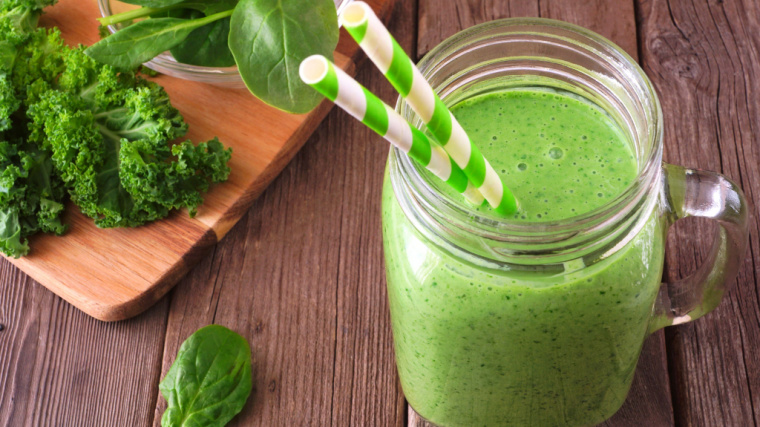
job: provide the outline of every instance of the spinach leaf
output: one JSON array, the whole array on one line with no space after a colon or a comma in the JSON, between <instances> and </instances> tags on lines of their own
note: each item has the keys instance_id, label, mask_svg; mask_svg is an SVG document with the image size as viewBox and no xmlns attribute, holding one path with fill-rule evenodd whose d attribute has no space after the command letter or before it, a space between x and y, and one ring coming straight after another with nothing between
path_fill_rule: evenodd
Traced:
<instances>
[{"instance_id":1,"label":"spinach leaf","mask_svg":"<svg viewBox=\"0 0 760 427\"><path fill-rule=\"evenodd\" d=\"M222 326L212 325L200 329L193 334L181 345L176 360L159 386L161 392L168 402L168 407L161 420L162 427L199 426L223 426L233 418L243 407L252 389L251 362L251 354L248 342L238 334Z\"/></svg>"},{"instance_id":2,"label":"spinach leaf","mask_svg":"<svg viewBox=\"0 0 760 427\"><path fill-rule=\"evenodd\" d=\"M230 67L235 65L235 61L228 47L228 39L230 28L230 18L225 18L194 30L184 41L169 50L176 60L182 63L201 66L214 67ZM192 19L203 17L203 13L193 9L184 9L170 12L173 17Z\"/></svg>"},{"instance_id":3,"label":"spinach leaf","mask_svg":"<svg viewBox=\"0 0 760 427\"><path fill-rule=\"evenodd\" d=\"M268 104L292 113L307 113L321 101L322 96L300 80L298 73L301 61L311 55L319 53L331 59L339 37L336 8L332 0L240 0L232 15L229 45L245 84L253 94Z\"/></svg>"},{"instance_id":4,"label":"spinach leaf","mask_svg":"<svg viewBox=\"0 0 760 427\"><path fill-rule=\"evenodd\" d=\"M185 8L197 10L201 12L205 15L210 15L224 11L234 9L239 0L185 0L180 5Z\"/></svg>"},{"instance_id":5,"label":"spinach leaf","mask_svg":"<svg viewBox=\"0 0 760 427\"><path fill-rule=\"evenodd\" d=\"M203 15L208 16L221 12L234 9L239 0L185 0L181 2L160 7L144 7L129 10L116 14L103 17L96 19L104 26L112 25L147 17L183 17L181 16L173 16L172 12L178 11L195 10L202 12Z\"/></svg>"},{"instance_id":6,"label":"spinach leaf","mask_svg":"<svg viewBox=\"0 0 760 427\"><path fill-rule=\"evenodd\" d=\"M86 50L87 54L98 61L112 66L119 69L133 69L163 52L170 49L183 41L196 29L231 15L232 11L226 11L199 19L190 20L174 18L161 18L149 19L135 23L119 31L91 46Z\"/></svg>"}]
</instances>

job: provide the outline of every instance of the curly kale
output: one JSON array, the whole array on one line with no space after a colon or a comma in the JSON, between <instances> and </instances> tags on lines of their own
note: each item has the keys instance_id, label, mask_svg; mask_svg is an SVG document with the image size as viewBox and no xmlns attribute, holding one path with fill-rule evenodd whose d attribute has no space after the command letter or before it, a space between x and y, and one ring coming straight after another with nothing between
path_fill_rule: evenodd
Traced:
<instances>
[{"instance_id":1,"label":"curly kale","mask_svg":"<svg viewBox=\"0 0 760 427\"><path fill-rule=\"evenodd\" d=\"M40 231L61 234L67 229L60 219L64 207L65 189L59 177L54 173L50 153L29 140L25 110L27 104L27 90L30 85L38 86L44 77L51 81L56 77L51 71L51 64L56 63L55 59L32 54L28 47L35 45L47 46L48 36L34 29L41 10L47 3L31 1L1 1L0 6L0 252L15 257L26 255L29 250L27 237Z\"/></svg>"},{"instance_id":2,"label":"curly kale","mask_svg":"<svg viewBox=\"0 0 760 427\"><path fill-rule=\"evenodd\" d=\"M66 231L66 226L59 220L64 207L63 202L65 191L59 179L52 173L53 167L48 153L20 140L13 141L0 141L0 215L0 250L7 255L16 257L27 255L29 248L26 237L39 231L60 234Z\"/></svg>"},{"instance_id":3,"label":"curly kale","mask_svg":"<svg viewBox=\"0 0 760 427\"><path fill-rule=\"evenodd\" d=\"M188 142L171 146L167 143L184 135L188 127L179 113L170 103L167 93L157 84L144 80L132 73L121 73L88 57L81 48L69 50L64 59L65 70L60 76L56 89L49 89L38 95L39 101L29 107L30 126L44 148L51 150L54 165L65 183L74 202L101 227L134 226L165 217L172 209L187 208L192 216L203 201L201 193L207 190L210 182L225 181L229 173L227 165L231 153L215 140L195 146Z\"/></svg>"},{"instance_id":4,"label":"curly kale","mask_svg":"<svg viewBox=\"0 0 760 427\"><path fill-rule=\"evenodd\" d=\"M61 234L67 229L59 220L64 207L63 202L65 190L61 181L53 172L53 167L49 153L26 140L23 130L14 125L13 116L17 114L23 102L16 97L14 88L7 76L3 75L0 80L0 251L10 256L18 257L28 254L29 248L26 237L40 231Z\"/></svg>"},{"instance_id":5,"label":"curly kale","mask_svg":"<svg viewBox=\"0 0 760 427\"><path fill-rule=\"evenodd\" d=\"M172 209L186 208L194 215L211 183L226 181L230 171L227 164L232 153L215 139L195 145L188 141L172 143L187 133L187 125L178 111L171 105L167 93L157 84L143 79L134 72L119 72L84 55L84 47L70 48L65 46L58 30L35 29L41 9L55 0L0 0L0 172L0 252L17 257L29 253L27 237L39 231L60 234L67 230L61 219L66 195L101 227L135 226L167 216Z\"/></svg>"},{"instance_id":6,"label":"curly kale","mask_svg":"<svg viewBox=\"0 0 760 427\"><path fill-rule=\"evenodd\" d=\"M43 8L55 4L58 0L0 0L0 18L3 22L1 27L5 32L12 31L14 37L23 37L27 33L33 32L37 27L38 21Z\"/></svg>"}]
</instances>

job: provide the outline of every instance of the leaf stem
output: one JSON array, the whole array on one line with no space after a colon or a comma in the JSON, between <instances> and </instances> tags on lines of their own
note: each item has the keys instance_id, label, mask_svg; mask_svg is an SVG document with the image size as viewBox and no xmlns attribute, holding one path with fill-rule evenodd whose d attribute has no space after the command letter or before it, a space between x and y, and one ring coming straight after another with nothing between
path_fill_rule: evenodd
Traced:
<instances>
[{"instance_id":1,"label":"leaf stem","mask_svg":"<svg viewBox=\"0 0 760 427\"><path fill-rule=\"evenodd\" d=\"M230 9L225 11L224 11L211 15L202 18L190 20L193 23L199 27L218 20L228 17L232 15L235 9Z\"/></svg>"},{"instance_id":2,"label":"leaf stem","mask_svg":"<svg viewBox=\"0 0 760 427\"><path fill-rule=\"evenodd\" d=\"M182 3L172 5L159 8L142 7L117 14L105 17L97 18L101 25L105 26L112 25L127 21L149 16L158 13L166 12L171 10L185 7L186 6ZM202 18L193 21L203 20L208 23L230 16L231 16L234 9L230 9L219 13Z\"/></svg>"},{"instance_id":3,"label":"leaf stem","mask_svg":"<svg viewBox=\"0 0 760 427\"><path fill-rule=\"evenodd\" d=\"M176 5L169 6L158 8L143 7L136 9L130 10L113 15L97 18L101 25L106 26L140 18L174 9Z\"/></svg>"}]
</instances>

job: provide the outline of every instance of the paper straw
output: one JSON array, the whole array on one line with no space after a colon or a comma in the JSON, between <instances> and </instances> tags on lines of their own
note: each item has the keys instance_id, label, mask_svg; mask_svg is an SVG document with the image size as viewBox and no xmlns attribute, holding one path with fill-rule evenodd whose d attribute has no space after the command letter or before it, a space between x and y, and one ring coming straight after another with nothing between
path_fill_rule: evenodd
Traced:
<instances>
[{"instance_id":1,"label":"paper straw","mask_svg":"<svg viewBox=\"0 0 760 427\"><path fill-rule=\"evenodd\" d=\"M357 0L346 7L340 17L341 23L380 70L427 126L433 135L467 176L470 181L482 194L496 212L505 215L510 215L517 211L516 200L501 178L469 138L461 126L400 46L366 3Z\"/></svg>"},{"instance_id":2,"label":"paper straw","mask_svg":"<svg viewBox=\"0 0 760 427\"><path fill-rule=\"evenodd\" d=\"M470 202L480 205L484 199L469 182L465 174L439 145L433 143L420 131L412 126L391 108L322 55L312 55L301 62L299 70L300 76L303 81L314 88L354 117L383 137L466 197Z\"/></svg>"}]
</instances>

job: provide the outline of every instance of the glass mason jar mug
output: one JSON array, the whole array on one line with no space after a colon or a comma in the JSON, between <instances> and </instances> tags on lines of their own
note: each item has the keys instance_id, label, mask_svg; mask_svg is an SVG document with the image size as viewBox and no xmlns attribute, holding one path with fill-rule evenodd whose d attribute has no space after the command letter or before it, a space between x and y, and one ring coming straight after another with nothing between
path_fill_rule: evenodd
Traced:
<instances>
[{"instance_id":1,"label":"glass mason jar mug","mask_svg":"<svg viewBox=\"0 0 760 427\"><path fill-rule=\"evenodd\" d=\"M404 393L412 407L423 417L440 426L545 425L591 425L609 418L624 403L645 337L660 328L693 320L712 310L720 302L727 282L734 278L747 245L747 206L739 188L722 175L662 163L662 114L654 88L638 65L615 45L597 34L570 24L544 19L509 19L477 25L446 40L420 62L421 71L448 106L493 91L531 88L563 92L595 104L613 119L632 148L638 169L636 179L617 197L591 212L556 222L516 222L481 213L461 200L443 195L418 165L395 149L391 150L383 190L383 231L388 289L397 365ZM718 223L711 254L694 274L676 282L660 284L666 233L669 225L686 216L708 217ZM401 99L396 110L419 126L420 120Z\"/></svg>"}]
</instances>

